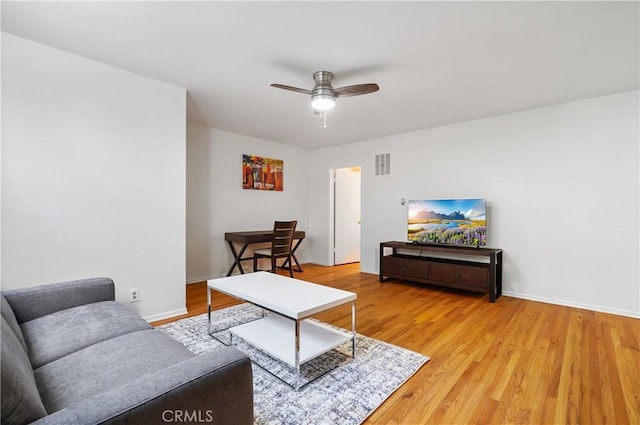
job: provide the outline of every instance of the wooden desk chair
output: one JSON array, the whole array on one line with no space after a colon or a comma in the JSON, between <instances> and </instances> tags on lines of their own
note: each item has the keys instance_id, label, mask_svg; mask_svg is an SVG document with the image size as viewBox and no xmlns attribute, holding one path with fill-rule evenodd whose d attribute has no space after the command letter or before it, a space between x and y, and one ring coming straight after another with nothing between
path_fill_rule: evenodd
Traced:
<instances>
[{"instance_id":1,"label":"wooden desk chair","mask_svg":"<svg viewBox=\"0 0 640 425\"><path fill-rule=\"evenodd\" d=\"M271 272L276 273L276 260L280 258L286 258L285 262L288 266L290 276L293 277L292 262L292 243L297 221L274 221L273 238L270 248L259 249L254 251L253 262L253 270L258 272L257 263L259 258L270 258L271 262Z\"/></svg>"}]
</instances>

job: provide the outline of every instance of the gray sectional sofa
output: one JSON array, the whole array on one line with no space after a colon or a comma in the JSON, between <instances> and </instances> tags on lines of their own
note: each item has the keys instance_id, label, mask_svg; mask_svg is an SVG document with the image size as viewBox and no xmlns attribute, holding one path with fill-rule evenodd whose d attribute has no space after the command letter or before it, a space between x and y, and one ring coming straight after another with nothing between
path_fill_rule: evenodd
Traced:
<instances>
[{"instance_id":1,"label":"gray sectional sofa","mask_svg":"<svg viewBox=\"0 0 640 425\"><path fill-rule=\"evenodd\" d=\"M116 302L113 280L106 278L95 278L1 292L1 421L2 425L31 423L44 424L151 424L194 422L220 424L253 424L253 388L251 363L247 356L230 347L195 355L169 336L151 326L125 306Z\"/></svg>"}]
</instances>

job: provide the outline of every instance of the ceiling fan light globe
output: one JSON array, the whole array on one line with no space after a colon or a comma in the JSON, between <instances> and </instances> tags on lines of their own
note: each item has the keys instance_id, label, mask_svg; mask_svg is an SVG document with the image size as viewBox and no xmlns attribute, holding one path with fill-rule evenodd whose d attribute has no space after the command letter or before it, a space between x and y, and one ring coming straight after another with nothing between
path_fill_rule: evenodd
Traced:
<instances>
[{"instance_id":1,"label":"ceiling fan light globe","mask_svg":"<svg viewBox=\"0 0 640 425\"><path fill-rule=\"evenodd\" d=\"M317 111L326 111L332 109L335 105L335 97L330 95L322 94L321 95L313 96L311 103L312 108Z\"/></svg>"}]
</instances>

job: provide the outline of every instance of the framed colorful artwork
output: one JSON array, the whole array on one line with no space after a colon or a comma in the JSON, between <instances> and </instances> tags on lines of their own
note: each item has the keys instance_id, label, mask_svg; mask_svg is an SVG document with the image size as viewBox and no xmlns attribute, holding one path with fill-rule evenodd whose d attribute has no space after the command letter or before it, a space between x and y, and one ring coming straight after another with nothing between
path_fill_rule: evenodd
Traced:
<instances>
[{"instance_id":1,"label":"framed colorful artwork","mask_svg":"<svg viewBox=\"0 0 640 425\"><path fill-rule=\"evenodd\" d=\"M243 189L277 191L283 191L283 160L254 156L243 154L243 161L242 165L243 173Z\"/></svg>"}]
</instances>

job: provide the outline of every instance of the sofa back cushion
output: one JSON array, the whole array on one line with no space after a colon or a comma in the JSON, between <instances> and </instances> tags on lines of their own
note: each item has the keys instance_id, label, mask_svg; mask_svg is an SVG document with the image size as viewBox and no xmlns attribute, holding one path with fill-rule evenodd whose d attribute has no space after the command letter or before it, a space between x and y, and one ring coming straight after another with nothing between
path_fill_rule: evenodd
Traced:
<instances>
[{"instance_id":1,"label":"sofa back cushion","mask_svg":"<svg viewBox=\"0 0 640 425\"><path fill-rule=\"evenodd\" d=\"M28 352L28 351L24 337L13 310L11 306L5 297L5 296L0 294L1 299L0 303L0 311L2 318L4 318L11 329L22 345L25 351Z\"/></svg>"},{"instance_id":2,"label":"sofa back cushion","mask_svg":"<svg viewBox=\"0 0 640 425\"><path fill-rule=\"evenodd\" d=\"M40 285L31 287L11 289L2 292L13 307L14 313L19 323L23 323L58 311L82 305L103 301L115 301L115 286L113 280L109 278L90 278L71 281Z\"/></svg>"},{"instance_id":3,"label":"sofa back cushion","mask_svg":"<svg viewBox=\"0 0 640 425\"><path fill-rule=\"evenodd\" d=\"M0 373L1 423L5 425L14 424L26 424L41 418L47 415L38 391L30 361L23 346L2 313L1 321L1 334Z\"/></svg>"}]
</instances>

